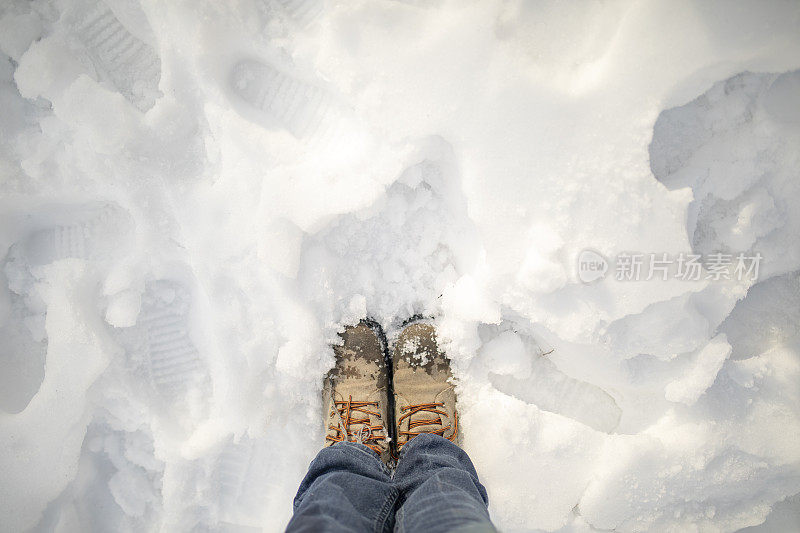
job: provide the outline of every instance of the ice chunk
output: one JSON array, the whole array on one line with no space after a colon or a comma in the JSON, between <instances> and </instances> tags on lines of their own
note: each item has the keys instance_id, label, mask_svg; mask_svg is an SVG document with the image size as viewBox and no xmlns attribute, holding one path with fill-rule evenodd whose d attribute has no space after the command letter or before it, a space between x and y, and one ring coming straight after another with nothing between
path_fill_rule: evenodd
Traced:
<instances>
[{"instance_id":1,"label":"ice chunk","mask_svg":"<svg viewBox=\"0 0 800 533\"><path fill-rule=\"evenodd\" d=\"M800 108L800 93L794 90L800 73L794 71L778 75L745 72L714 84L707 92L685 105L663 111L656 122L650 147L651 168L656 178L670 188L691 187L695 198L688 210L687 230L694 252L705 254L722 251L730 254L758 252L771 257L760 274L779 275L795 269L800 253L795 236L800 230L800 213L784 200L798 195L798 182L790 169L796 157L792 145L796 143L795 110Z\"/></svg>"},{"instance_id":2,"label":"ice chunk","mask_svg":"<svg viewBox=\"0 0 800 533\"><path fill-rule=\"evenodd\" d=\"M17 62L33 41L34 41L42 35L44 29L42 21L39 15L32 11L30 12L16 14L12 12L5 13L0 20L0 49Z\"/></svg>"},{"instance_id":3,"label":"ice chunk","mask_svg":"<svg viewBox=\"0 0 800 533\"><path fill-rule=\"evenodd\" d=\"M798 101L800 93L800 73L799 71L785 73L777 77L770 85L764 97L764 106L768 113L775 119L782 122L795 123L800 123L800 105L798 105Z\"/></svg>"},{"instance_id":4,"label":"ice chunk","mask_svg":"<svg viewBox=\"0 0 800 533\"><path fill-rule=\"evenodd\" d=\"M692 351L707 340L709 332L709 324L706 317L697 306L696 302L691 293L665 301L651 304L643 312L625 317L611 323L607 329L607 338L615 352L626 358L644 354L654 355L662 359L670 359L677 354Z\"/></svg>"},{"instance_id":5,"label":"ice chunk","mask_svg":"<svg viewBox=\"0 0 800 533\"><path fill-rule=\"evenodd\" d=\"M719 334L713 338L694 356L694 360L690 369L684 373L681 377L667 385L665 391L665 396L667 400L691 405L713 384L719 371L731 352L731 347L724 334Z\"/></svg>"},{"instance_id":6,"label":"ice chunk","mask_svg":"<svg viewBox=\"0 0 800 533\"><path fill-rule=\"evenodd\" d=\"M118 471L109 481L109 488L116 502L123 510L127 514L136 517L140 517L144 514L148 500L148 496L151 496L149 483L144 474L134 469Z\"/></svg>"},{"instance_id":7,"label":"ice chunk","mask_svg":"<svg viewBox=\"0 0 800 533\"><path fill-rule=\"evenodd\" d=\"M774 505L763 523L758 525L741 529L736 533L779 533L791 531L796 528L800 522L800 492Z\"/></svg>"},{"instance_id":8,"label":"ice chunk","mask_svg":"<svg viewBox=\"0 0 800 533\"><path fill-rule=\"evenodd\" d=\"M761 282L750 288L746 297L737 303L735 307L719 328L721 332L726 334L728 340L732 347L731 359L742 359L755 356L764 351L779 345L800 334L800 273L794 272Z\"/></svg>"}]
</instances>

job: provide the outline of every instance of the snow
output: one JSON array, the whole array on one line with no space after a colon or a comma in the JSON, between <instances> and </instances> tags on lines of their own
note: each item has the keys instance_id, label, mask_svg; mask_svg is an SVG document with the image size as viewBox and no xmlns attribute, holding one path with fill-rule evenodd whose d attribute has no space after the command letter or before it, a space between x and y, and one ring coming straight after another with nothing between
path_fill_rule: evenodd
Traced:
<instances>
[{"instance_id":1,"label":"snow","mask_svg":"<svg viewBox=\"0 0 800 533\"><path fill-rule=\"evenodd\" d=\"M530 377L532 361L520 336L512 331L505 331L483 345L479 354L482 362L492 371L501 375L510 375L525 378Z\"/></svg>"},{"instance_id":2,"label":"snow","mask_svg":"<svg viewBox=\"0 0 800 533\"><path fill-rule=\"evenodd\" d=\"M489 491L491 516L503 531L593 531L786 531L797 525L800 489L800 80L800 9L795 1L677 1L580 3L507 1L240 0L236 2L133 0L7 0L0 7L0 474L1 529L12 531L282 530L290 516L293 493L322 442L321 376L334 364L331 345L344 326L372 316L392 335L412 314L435 316L441 342L453 360L465 447ZM762 255L758 279L618 281L612 259L622 254L716 253ZM576 268L580 257L611 261L597 278L581 280Z\"/></svg>"},{"instance_id":3,"label":"snow","mask_svg":"<svg viewBox=\"0 0 800 533\"><path fill-rule=\"evenodd\" d=\"M696 353L692 359L690 368L684 371L680 377L665 387L665 396L668 401L681 402L691 406L706 391L713 385L722 366L731 352L731 348L724 334L720 334L711 339L705 346Z\"/></svg>"}]
</instances>

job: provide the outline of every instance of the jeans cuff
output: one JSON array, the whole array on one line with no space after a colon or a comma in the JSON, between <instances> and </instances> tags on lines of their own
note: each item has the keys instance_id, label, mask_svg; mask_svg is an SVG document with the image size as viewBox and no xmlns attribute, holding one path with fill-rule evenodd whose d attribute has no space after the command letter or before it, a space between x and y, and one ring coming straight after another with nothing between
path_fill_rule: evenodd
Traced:
<instances>
[{"instance_id":1,"label":"jeans cuff","mask_svg":"<svg viewBox=\"0 0 800 533\"><path fill-rule=\"evenodd\" d=\"M360 443L344 441L342 442L338 442L331 446L331 448L337 448L341 453L351 454L355 453L360 456L364 455L368 456L371 460L376 461L381 468L383 472L389 475L390 472L388 468L374 451L368 447Z\"/></svg>"},{"instance_id":2,"label":"jeans cuff","mask_svg":"<svg viewBox=\"0 0 800 533\"><path fill-rule=\"evenodd\" d=\"M419 446L423 446L428 443L425 441L432 441L441 440L453 446L457 446L447 439L436 434L428 433L422 433L409 441L403 445L400 451L401 457L405 454Z\"/></svg>"}]
</instances>

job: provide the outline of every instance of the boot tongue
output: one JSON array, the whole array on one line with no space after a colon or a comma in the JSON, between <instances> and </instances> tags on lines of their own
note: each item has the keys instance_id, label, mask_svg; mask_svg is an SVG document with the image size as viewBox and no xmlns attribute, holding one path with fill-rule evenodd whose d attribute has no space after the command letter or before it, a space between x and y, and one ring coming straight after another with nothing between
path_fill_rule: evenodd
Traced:
<instances>
[{"instance_id":1,"label":"boot tongue","mask_svg":"<svg viewBox=\"0 0 800 533\"><path fill-rule=\"evenodd\" d=\"M339 421L338 426L346 441L364 444L371 447L375 446L383 447L386 437L386 430L381 416L380 403L376 402L353 400L351 396L346 400L340 400L339 403L348 402L337 407Z\"/></svg>"},{"instance_id":2,"label":"boot tongue","mask_svg":"<svg viewBox=\"0 0 800 533\"><path fill-rule=\"evenodd\" d=\"M435 426L437 429L444 426L442 418L447 416L442 405L431 404L430 407L420 408L410 417L410 425L414 425L415 429L420 428L425 428L428 426Z\"/></svg>"},{"instance_id":3,"label":"boot tongue","mask_svg":"<svg viewBox=\"0 0 800 533\"><path fill-rule=\"evenodd\" d=\"M447 421L449 418L446 407L440 402L429 402L417 404L408 404L400 409L402 431L408 433L403 435L401 444L406 443L419 434L428 433L434 433L442 435L443 429L447 427Z\"/></svg>"}]
</instances>

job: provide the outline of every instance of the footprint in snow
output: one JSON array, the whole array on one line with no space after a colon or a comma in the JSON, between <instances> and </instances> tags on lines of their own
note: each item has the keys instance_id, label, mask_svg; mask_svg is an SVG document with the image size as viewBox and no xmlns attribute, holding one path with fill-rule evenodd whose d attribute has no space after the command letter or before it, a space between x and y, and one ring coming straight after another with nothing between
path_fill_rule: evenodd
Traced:
<instances>
[{"instance_id":1,"label":"footprint in snow","mask_svg":"<svg viewBox=\"0 0 800 533\"><path fill-rule=\"evenodd\" d=\"M98 263L118 257L124 252L126 242L130 242L133 226L130 216L117 206L106 203L92 203L80 205L54 205L35 210L20 225L19 238L9 249L3 263L2 274L6 277L3 287L7 304L6 311L0 319L0 336L6 345L0 356L0 409L10 413L22 412L38 390L44 377L47 346L45 323L47 308L36 290L33 270L63 259L78 259Z\"/></svg>"},{"instance_id":2,"label":"footprint in snow","mask_svg":"<svg viewBox=\"0 0 800 533\"><path fill-rule=\"evenodd\" d=\"M283 129L300 141L332 153L348 150L355 146L363 146L367 141L366 131L359 123L353 111L329 92L314 84L302 80L268 63L251 59L244 59L235 64L231 70L229 82L234 99L245 104L238 107L244 117L269 127Z\"/></svg>"},{"instance_id":3,"label":"footprint in snow","mask_svg":"<svg viewBox=\"0 0 800 533\"><path fill-rule=\"evenodd\" d=\"M277 16L291 20L297 27L306 27L324 12L325 5L323 0L257 0L257 4L260 10L267 19Z\"/></svg>"},{"instance_id":4,"label":"footprint in snow","mask_svg":"<svg viewBox=\"0 0 800 533\"><path fill-rule=\"evenodd\" d=\"M139 345L137 356L143 359L151 384L164 399L173 400L185 393L188 389L202 385L207 377L207 370L190 335L189 320L191 297L187 288L175 281L167 280L158 280L148 284L142 297L142 305L137 322L133 329Z\"/></svg>"},{"instance_id":5,"label":"footprint in snow","mask_svg":"<svg viewBox=\"0 0 800 533\"><path fill-rule=\"evenodd\" d=\"M534 339L510 330L495 335L481 349L478 358L487 370L490 383L498 390L540 408L572 419L603 432L610 433L617 427L621 416L621 410L611 396L598 386L571 377L562 372L542 351Z\"/></svg>"},{"instance_id":6,"label":"footprint in snow","mask_svg":"<svg viewBox=\"0 0 800 533\"><path fill-rule=\"evenodd\" d=\"M72 35L83 48L100 81L109 83L136 107L143 112L150 109L161 94L158 87L161 75L161 61L154 48L131 32L105 3L82 1L66 17Z\"/></svg>"}]
</instances>

